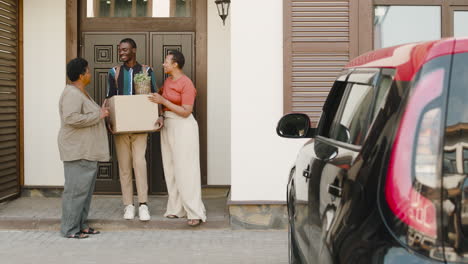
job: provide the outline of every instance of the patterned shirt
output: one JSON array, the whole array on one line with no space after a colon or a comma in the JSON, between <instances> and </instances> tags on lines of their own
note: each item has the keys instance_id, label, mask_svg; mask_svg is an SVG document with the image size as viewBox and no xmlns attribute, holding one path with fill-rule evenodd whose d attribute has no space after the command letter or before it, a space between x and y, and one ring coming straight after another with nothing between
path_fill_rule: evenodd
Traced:
<instances>
[{"instance_id":1,"label":"patterned shirt","mask_svg":"<svg viewBox=\"0 0 468 264\"><path fill-rule=\"evenodd\" d=\"M115 76L116 72L116 67L111 68L108 73L108 86L107 90L106 99L115 95L135 95L134 83L133 79L136 74L142 72L143 68L141 64L137 63L133 68L130 68L125 65L121 65L116 84ZM154 93L157 89L156 85L156 81L154 73L151 67L146 67L146 71L151 78L151 92Z\"/></svg>"}]
</instances>

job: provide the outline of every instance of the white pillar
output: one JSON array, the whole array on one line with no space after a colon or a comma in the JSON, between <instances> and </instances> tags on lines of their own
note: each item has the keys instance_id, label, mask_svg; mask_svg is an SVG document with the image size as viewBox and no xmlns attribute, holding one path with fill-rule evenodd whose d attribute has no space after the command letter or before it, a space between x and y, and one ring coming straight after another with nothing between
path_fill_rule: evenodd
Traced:
<instances>
[{"instance_id":1,"label":"white pillar","mask_svg":"<svg viewBox=\"0 0 468 264\"><path fill-rule=\"evenodd\" d=\"M284 201L289 170L297 154L298 149L305 141L299 140L284 139L277 136L275 130L277 122L283 114L283 1L279 0L237 0L231 2L231 152L231 180L232 184L231 195L231 201L266 201Z\"/></svg>"}]
</instances>

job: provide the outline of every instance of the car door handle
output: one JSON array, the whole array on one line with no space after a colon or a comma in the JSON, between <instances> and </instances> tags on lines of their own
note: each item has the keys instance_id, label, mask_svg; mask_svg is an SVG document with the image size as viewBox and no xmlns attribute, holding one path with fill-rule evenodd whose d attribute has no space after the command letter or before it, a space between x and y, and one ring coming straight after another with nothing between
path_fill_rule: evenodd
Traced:
<instances>
[{"instance_id":1,"label":"car door handle","mask_svg":"<svg viewBox=\"0 0 468 264\"><path fill-rule=\"evenodd\" d=\"M328 184L328 192L332 195L336 197L341 197L342 193L342 188L338 186L333 183L332 184Z\"/></svg>"},{"instance_id":2,"label":"car door handle","mask_svg":"<svg viewBox=\"0 0 468 264\"><path fill-rule=\"evenodd\" d=\"M309 179L310 177L311 172L310 169L310 164L309 164L306 169L303 170L303 174L302 174L305 178Z\"/></svg>"}]
</instances>

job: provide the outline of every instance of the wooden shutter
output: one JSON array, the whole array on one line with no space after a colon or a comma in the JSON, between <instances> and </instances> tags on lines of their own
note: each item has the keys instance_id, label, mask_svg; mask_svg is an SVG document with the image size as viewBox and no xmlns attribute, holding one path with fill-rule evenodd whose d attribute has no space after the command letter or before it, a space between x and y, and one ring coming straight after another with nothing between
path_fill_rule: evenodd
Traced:
<instances>
[{"instance_id":1,"label":"wooden shutter","mask_svg":"<svg viewBox=\"0 0 468 264\"><path fill-rule=\"evenodd\" d=\"M350 26L350 0L323 0L319 1L285 0L284 5L284 112L301 112L309 115L314 127L320 116L323 104L335 79L349 60Z\"/></svg>"},{"instance_id":2,"label":"wooden shutter","mask_svg":"<svg viewBox=\"0 0 468 264\"><path fill-rule=\"evenodd\" d=\"M17 1L11 0L0 0L0 200L19 194L20 189L19 178L19 121L18 74L18 6Z\"/></svg>"}]
</instances>

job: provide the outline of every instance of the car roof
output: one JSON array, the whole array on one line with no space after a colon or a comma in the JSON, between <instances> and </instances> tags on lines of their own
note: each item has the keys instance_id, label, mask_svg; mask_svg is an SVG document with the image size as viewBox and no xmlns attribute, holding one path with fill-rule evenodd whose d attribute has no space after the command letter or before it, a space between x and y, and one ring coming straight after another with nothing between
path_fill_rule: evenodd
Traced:
<instances>
[{"instance_id":1,"label":"car roof","mask_svg":"<svg viewBox=\"0 0 468 264\"><path fill-rule=\"evenodd\" d=\"M430 60L441 56L458 53L468 52L468 38L448 38L438 40L406 44L380 49L363 54L352 60L344 68L397 68L395 80L406 81L410 81L423 65Z\"/></svg>"}]
</instances>

